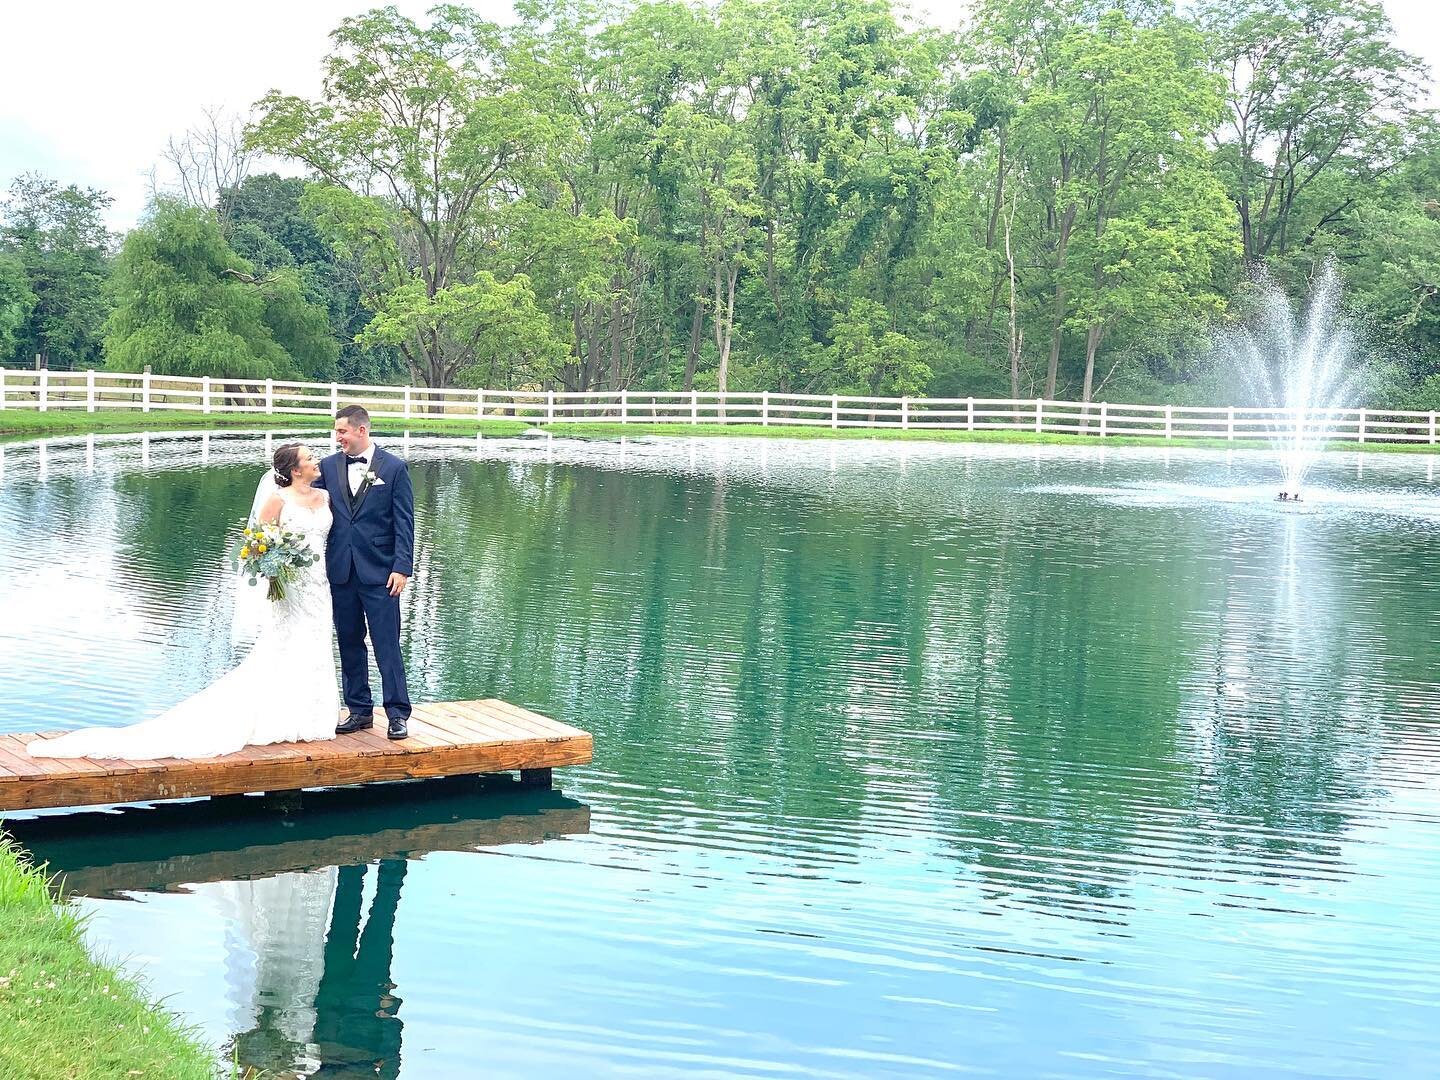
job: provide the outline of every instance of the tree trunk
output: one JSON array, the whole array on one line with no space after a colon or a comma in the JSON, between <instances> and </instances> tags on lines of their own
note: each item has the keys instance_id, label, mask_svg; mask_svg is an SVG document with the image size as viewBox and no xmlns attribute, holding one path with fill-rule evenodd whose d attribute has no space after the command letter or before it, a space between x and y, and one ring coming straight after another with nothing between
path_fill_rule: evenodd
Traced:
<instances>
[{"instance_id":1,"label":"tree trunk","mask_svg":"<svg viewBox=\"0 0 1440 1080\"><path fill-rule=\"evenodd\" d=\"M1058 371L1058 363L1062 340L1066 308L1066 291L1064 283L1065 263L1069 240L1077 210L1072 204L1062 216L1060 223L1060 233L1055 260L1056 283L1052 319L1052 337L1044 395L1048 400L1055 397Z\"/></svg>"},{"instance_id":2,"label":"tree trunk","mask_svg":"<svg viewBox=\"0 0 1440 1080\"><path fill-rule=\"evenodd\" d=\"M1019 399L1019 364L1022 341L1021 332L1017 330L1017 309L1015 264L1011 240L1014 208L1013 201L1005 219L1004 242L1009 283L1009 338L1008 345L1010 376L1010 391L1012 399Z\"/></svg>"},{"instance_id":3,"label":"tree trunk","mask_svg":"<svg viewBox=\"0 0 1440 1080\"><path fill-rule=\"evenodd\" d=\"M621 298L618 296L612 301L610 319L610 349L611 355L610 386L612 390L622 389L622 372L621 357L623 319Z\"/></svg>"},{"instance_id":4,"label":"tree trunk","mask_svg":"<svg viewBox=\"0 0 1440 1080\"><path fill-rule=\"evenodd\" d=\"M1086 346L1086 358L1082 397L1082 402L1089 403L1091 399L1093 383L1095 360L1101 336L1101 327L1097 324L1093 324L1088 328Z\"/></svg>"},{"instance_id":5,"label":"tree trunk","mask_svg":"<svg viewBox=\"0 0 1440 1080\"><path fill-rule=\"evenodd\" d=\"M697 295L694 300L690 337L683 388L686 393L692 392L694 388L694 378L697 370L701 339L703 328L704 302L702 297Z\"/></svg>"}]
</instances>

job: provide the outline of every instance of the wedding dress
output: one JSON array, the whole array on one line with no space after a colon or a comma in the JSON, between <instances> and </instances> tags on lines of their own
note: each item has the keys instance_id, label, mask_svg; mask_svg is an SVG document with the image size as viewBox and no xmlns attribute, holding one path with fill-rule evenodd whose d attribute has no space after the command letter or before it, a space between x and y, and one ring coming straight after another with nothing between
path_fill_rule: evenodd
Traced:
<instances>
[{"instance_id":1,"label":"wedding dress","mask_svg":"<svg viewBox=\"0 0 1440 1080\"><path fill-rule=\"evenodd\" d=\"M229 754L249 745L334 738L340 703L332 645L332 608L323 552L333 518L328 502L312 509L286 500L281 504L280 523L287 530L301 534L320 559L297 571L282 601L263 601L265 583L241 585L236 605L261 597L260 624L254 645L242 662L214 683L155 718L121 728L90 727L27 745L31 756L58 758L202 758ZM256 500L258 506L265 492L264 484Z\"/></svg>"}]
</instances>

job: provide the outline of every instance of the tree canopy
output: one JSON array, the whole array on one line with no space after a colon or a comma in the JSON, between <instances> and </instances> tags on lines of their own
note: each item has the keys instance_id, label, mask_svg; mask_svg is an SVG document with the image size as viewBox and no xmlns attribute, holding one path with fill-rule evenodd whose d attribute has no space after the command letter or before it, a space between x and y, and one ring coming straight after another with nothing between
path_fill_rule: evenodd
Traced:
<instances>
[{"instance_id":1,"label":"tree canopy","mask_svg":"<svg viewBox=\"0 0 1440 1080\"><path fill-rule=\"evenodd\" d=\"M259 101L238 156L269 153L305 176L242 175L186 217L160 204L109 268L103 196L33 178L16 183L0 232L0 347L20 362L36 350L71 364L97 360L108 295L116 300L104 357L112 365L162 364L178 370L336 372L345 378L575 390L720 388L820 393L987 395L1224 402L1231 394L1210 345L1216 328L1244 315L1238 304L1257 265L1298 293L1327 258L1336 260L1385 370L1373 393L1393 407L1440 397L1440 136L1423 100L1424 67L1398 45L1378 0L1123 0L976 0L957 32L916 23L889 0L519 0L515 24L500 26L461 6L441 5L417 21L385 7L347 18L335 29L315 98L274 90Z\"/></svg>"}]
</instances>

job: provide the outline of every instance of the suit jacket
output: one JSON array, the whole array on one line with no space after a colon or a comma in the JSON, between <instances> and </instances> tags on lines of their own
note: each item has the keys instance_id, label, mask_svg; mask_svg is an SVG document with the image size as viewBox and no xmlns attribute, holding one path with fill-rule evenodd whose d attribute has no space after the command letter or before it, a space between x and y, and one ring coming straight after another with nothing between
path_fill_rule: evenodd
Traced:
<instances>
[{"instance_id":1,"label":"suit jacket","mask_svg":"<svg viewBox=\"0 0 1440 1080\"><path fill-rule=\"evenodd\" d=\"M328 491L334 518L326 549L326 573L331 584L345 584L353 575L362 585L384 585L392 572L413 576L414 514L413 491L404 460L372 444L369 468L381 482L362 485L353 498L350 493L345 455L342 451L326 457L321 464L319 485Z\"/></svg>"}]
</instances>

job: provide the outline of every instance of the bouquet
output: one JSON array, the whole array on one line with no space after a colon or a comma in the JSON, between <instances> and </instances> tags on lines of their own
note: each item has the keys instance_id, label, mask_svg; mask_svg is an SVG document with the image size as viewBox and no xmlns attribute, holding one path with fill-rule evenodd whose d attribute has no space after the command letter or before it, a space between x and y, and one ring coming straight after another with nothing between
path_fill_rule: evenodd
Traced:
<instances>
[{"instance_id":1,"label":"bouquet","mask_svg":"<svg viewBox=\"0 0 1440 1080\"><path fill-rule=\"evenodd\" d=\"M249 577L249 584L255 585L261 577L268 579L268 600L276 601L285 599L287 585L295 579L297 571L318 561L319 555L311 550L303 535L282 529L278 523L262 524L251 521L243 530L233 558L236 568Z\"/></svg>"}]
</instances>

